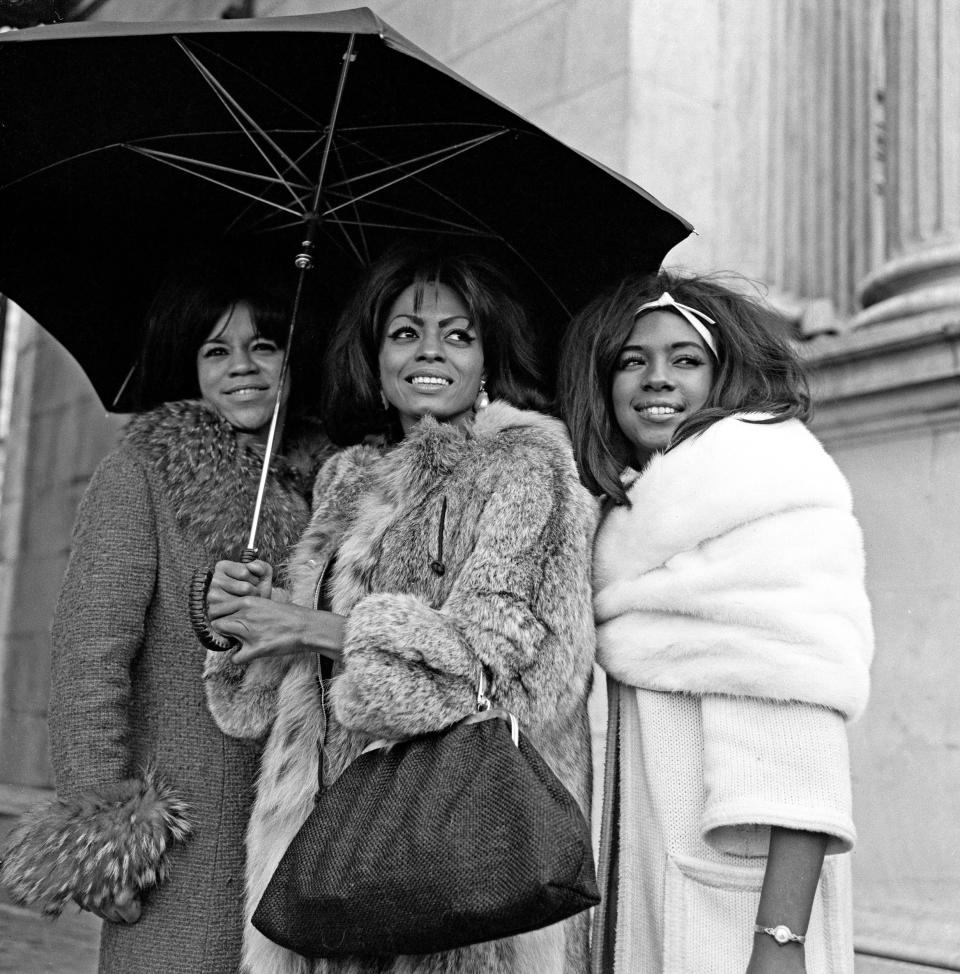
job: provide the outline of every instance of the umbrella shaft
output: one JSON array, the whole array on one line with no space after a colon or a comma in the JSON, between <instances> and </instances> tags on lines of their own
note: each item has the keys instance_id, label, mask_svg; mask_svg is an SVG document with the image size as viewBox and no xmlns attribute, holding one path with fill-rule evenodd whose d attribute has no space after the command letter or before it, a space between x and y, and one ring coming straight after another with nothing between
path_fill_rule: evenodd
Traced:
<instances>
[{"instance_id":1,"label":"umbrella shaft","mask_svg":"<svg viewBox=\"0 0 960 974\"><path fill-rule=\"evenodd\" d=\"M257 552L256 542L263 499L269 474L270 463L278 430L283 392L286 381L294 333L299 313L305 273L313 267L313 252L318 223L318 213L321 196L349 67L355 58L354 50L356 34L351 34L344 55L336 93L333 104L311 209L308 219L308 232L302 244L302 251L294 260L299 272L296 292L287 341L282 361L277 393L268 433L265 455L260 477L247 547L247 551Z\"/></svg>"}]
</instances>

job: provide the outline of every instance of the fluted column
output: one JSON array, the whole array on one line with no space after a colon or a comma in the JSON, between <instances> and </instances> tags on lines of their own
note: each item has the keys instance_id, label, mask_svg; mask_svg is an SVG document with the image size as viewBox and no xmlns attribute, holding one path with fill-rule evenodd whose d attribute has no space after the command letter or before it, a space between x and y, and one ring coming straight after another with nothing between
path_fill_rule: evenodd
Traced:
<instances>
[{"instance_id":1,"label":"fluted column","mask_svg":"<svg viewBox=\"0 0 960 974\"><path fill-rule=\"evenodd\" d=\"M853 320L860 327L942 309L960 307L960 57L960 5L954 0L888 0L884 8L882 47L882 135L878 147L879 214L882 220L882 251L873 270L860 281L859 296L863 309Z\"/></svg>"}]
</instances>

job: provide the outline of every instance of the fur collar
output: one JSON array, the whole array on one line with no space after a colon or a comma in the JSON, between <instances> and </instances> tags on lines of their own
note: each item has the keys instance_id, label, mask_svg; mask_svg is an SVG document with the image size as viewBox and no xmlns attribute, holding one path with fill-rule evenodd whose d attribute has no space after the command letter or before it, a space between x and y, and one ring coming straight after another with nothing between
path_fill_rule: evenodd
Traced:
<instances>
[{"instance_id":1,"label":"fur collar","mask_svg":"<svg viewBox=\"0 0 960 974\"><path fill-rule=\"evenodd\" d=\"M605 669L622 682L643 688L698 693L719 693L811 702L856 717L865 705L873 640L869 606L865 593L862 537L852 513L849 488L835 463L798 420L762 425L731 416L667 453L655 457L627 492L633 506L610 509L598 533L594 559L595 611L598 624L598 658Z\"/></svg>"},{"instance_id":2,"label":"fur collar","mask_svg":"<svg viewBox=\"0 0 960 974\"><path fill-rule=\"evenodd\" d=\"M405 438L390 451L390 466L402 468L404 474L415 478L411 483L395 485L406 493L417 494L450 472L468 451L493 452L509 433L514 432L520 436L533 435L552 444L558 449L569 450L569 439L564 425L558 420L536 411L519 409L502 400L497 400L477 413L472 423L463 425L443 423L428 415L423 417Z\"/></svg>"},{"instance_id":3,"label":"fur collar","mask_svg":"<svg viewBox=\"0 0 960 974\"><path fill-rule=\"evenodd\" d=\"M677 553L696 547L701 541L768 515L795 508L820 507L849 512L853 509L849 487L833 460L799 420L761 424L754 420L767 418L758 413L724 418L668 452L654 455L626 492L632 507L614 507L609 511L602 530L606 535L615 532L620 541L617 547L627 559L626 569L632 572L653 569ZM614 550L595 565L595 587L599 589L608 583L607 572L619 573L619 560Z\"/></svg>"},{"instance_id":4,"label":"fur collar","mask_svg":"<svg viewBox=\"0 0 960 974\"><path fill-rule=\"evenodd\" d=\"M495 474L498 451L508 454L516 448L515 437L546 447L565 463L571 463L571 450L565 425L558 420L536 411L519 409L499 399L477 414L473 424L458 426L440 422L431 416L424 416L405 438L393 446L362 444L341 451L321 469L313 488L314 515L291 559L289 578L294 601L312 606L316 584L327 560L339 546L341 538L359 521L372 530L372 525L384 525L388 520L399 515L412 498L426 496L437 482L444 480L469 453L482 455L481 468ZM338 611L348 612L350 604L341 599L334 601ZM355 540L357 546L370 541L363 529Z\"/></svg>"},{"instance_id":5,"label":"fur collar","mask_svg":"<svg viewBox=\"0 0 960 974\"><path fill-rule=\"evenodd\" d=\"M238 557L247 540L262 463L262 452L240 442L233 428L204 402L191 400L167 403L130 419L124 440L150 468L173 505L178 526L191 538L201 544L210 557ZM303 523L309 486L319 464L330 451L329 443L317 425L307 425L284 455L273 461L261 514L259 540L260 556L274 563L285 556L293 532Z\"/></svg>"}]
</instances>

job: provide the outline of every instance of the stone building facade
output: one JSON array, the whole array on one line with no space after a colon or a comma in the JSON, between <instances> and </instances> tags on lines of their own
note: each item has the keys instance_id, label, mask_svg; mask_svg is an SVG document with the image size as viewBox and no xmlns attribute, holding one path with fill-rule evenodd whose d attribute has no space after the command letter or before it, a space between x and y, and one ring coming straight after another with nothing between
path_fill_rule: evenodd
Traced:
<instances>
[{"instance_id":1,"label":"stone building facade","mask_svg":"<svg viewBox=\"0 0 960 974\"><path fill-rule=\"evenodd\" d=\"M858 972L960 971L960 707L960 669L954 661L956 619L960 612L960 502L960 58L960 5L954 0L370 0L369 6L419 45L547 130L634 179L696 225L699 234L675 248L667 262L699 270L732 268L767 284L772 299L796 320L816 383L816 430L851 482L867 541L868 577L878 634L872 703L866 717L852 728L856 817L861 838L855 856ZM8 315L0 389L3 489L0 505L0 811L12 811L50 783L45 724L49 618L65 562L74 507L96 462L114 441L117 430L71 362L41 329L13 309ZM145 20L219 17L231 7L270 17L348 5L306 0L264 0L238 5L214 0L106 0L95 13L101 19Z\"/></svg>"}]
</instances>

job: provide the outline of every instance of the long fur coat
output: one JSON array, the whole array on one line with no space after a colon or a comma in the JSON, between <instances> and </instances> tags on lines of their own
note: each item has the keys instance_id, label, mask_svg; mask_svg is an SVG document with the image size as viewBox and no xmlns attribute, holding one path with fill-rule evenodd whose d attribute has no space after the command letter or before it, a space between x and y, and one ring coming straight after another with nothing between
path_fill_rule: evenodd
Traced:
<instances>
[{"instance_id":1,"label":"long fur coat","mask_svg":"<svg viewBox=\"0 0 960 974\"><path fill-rule=\"evenodd\" d=\"M325 709L314 657L298 659L285 674L264 758L248 839L247 912L251 915L283 852L313 807L322 755L324 783L330 783L372 738L400 739L449 726L474 709L478 658L493 676L493 700L515 713L531 739L589 816L590 750L586 708L594 646L589 580L589 550L596 519L595 503L579 483L566 433L559 421L494 402L465 430L425 418L399 445L387 452L360 445L328 461L315 485L315 512L289 568L294 602L313 606L317 583L329 558L338 553L332 580L332 609L347 616L342 672L330 681ZM247 925L243 969L253 974L306 974L312 972L415 974L572 974L586 969L587 917L583 914L545 930L441 954L380 960L310 961L272 943ZM209 698L220 725L256 737L273 721L265 690L274 677L264 671Z\"/></svg>"},{"instance_id":2,"label":"long fur coat","mask_svg":"<svg viewBox=\"0 0 960 974\"><path fill-rule=\"evenodd\" d=\"M846 481L828 454L800 422L757 423L758 416L727 417L665 454L655 456L627 492L632 506L611 509L598 533L594 577L599 663L623 684L649 689L801 701L828 707L855 719L866 704L873 644L870 610L864 588L863 544Z\"/></svg>"},{"instance_id":3,"label":"long fur coat","mask_svg":"<svg viewBox=\"0 0 960 974\"><path fill-rule=\"evenodd\" d=\"M240 958L244 837L260 750L259 742L226 739L207 713L201 682L204 654L187 623L187 592L192 570L244 547L260 469L260 454L240 442L231 427L203 402L169 403L131 419L123 444L100 463L85 493L74 530L71 556L53 625L52 679L49 724L58 798L26 815L6 842L0 879L16 899L57 915L72 899L96 907L130 885L140 891L143 917L134 925L104 923L99 968L112 974L234 974ZM313 429L289 459L275 459L262 512L260 542L266 557L280 558L308 523L308 493L326 440Z\"/></svg>"}]
</instances>

